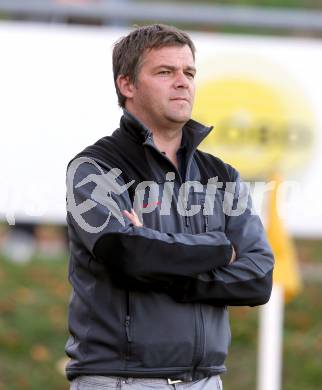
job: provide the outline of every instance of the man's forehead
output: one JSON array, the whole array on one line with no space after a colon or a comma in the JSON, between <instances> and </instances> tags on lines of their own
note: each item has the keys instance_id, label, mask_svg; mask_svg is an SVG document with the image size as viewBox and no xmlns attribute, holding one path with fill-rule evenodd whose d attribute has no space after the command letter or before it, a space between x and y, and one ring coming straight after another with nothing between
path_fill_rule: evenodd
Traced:
<instances>
[{"instance_id":1,"label":"man's forehead","mask_svg":"<svg viewBox=\"0 0 322 390\"><path fill-rule=\"evenodd\" d=\"M194 61L192 53L190 48L187 44L183 46L165 46L160 48L156 48L148 49L144 52L142 62L142 66L144 63L154 67L161 65L166 65L175 66L179 63L184 62L185 66L189 66L194 67Z\"/></svg>"}]
</instances>

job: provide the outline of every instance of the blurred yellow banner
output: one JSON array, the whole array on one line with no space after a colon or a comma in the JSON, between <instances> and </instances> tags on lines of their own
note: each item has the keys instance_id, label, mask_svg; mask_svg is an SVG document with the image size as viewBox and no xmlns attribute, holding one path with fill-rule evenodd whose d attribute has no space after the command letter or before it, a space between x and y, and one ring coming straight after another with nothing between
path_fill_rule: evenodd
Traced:
<instances>
[{"instance_id":1,"label":"blurred yellow banner","mask_svg":"<svg viewBox=\"0 0 322 390\"><path fill-rule=\"evenodd\" d=\"M294 246L291 238L286 230L283 222L278 213L277 204L277 195L279 186L282 181L280 175L273 175L275 176L271 179L275 181L275 187L270 193L270 197L268 203L267 234L268 239L271 245L275 258L275 266L273 276L273 283L284 287L285 299L287 302L300 292L302 287L302 283L299 271L298 262Z\"/></svg>"}]
</instances>

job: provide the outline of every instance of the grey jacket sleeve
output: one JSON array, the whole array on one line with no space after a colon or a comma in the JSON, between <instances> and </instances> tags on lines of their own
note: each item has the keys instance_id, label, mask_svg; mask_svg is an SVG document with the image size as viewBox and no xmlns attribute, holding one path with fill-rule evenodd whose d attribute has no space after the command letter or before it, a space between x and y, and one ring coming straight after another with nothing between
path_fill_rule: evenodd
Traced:
<instances>
[{"instance_id":1,"label":"grey jacket sleeve","mask_svg":"<svg viewBox=\"0 0 322 390\"><path fill-rule=\"evenodd\" d=\"M107 170L95 161L82 157L71 162L67 171L67 217L68 227L73 239L81 243L96 261L104 262L111 270L126 277L139 282L148 283L161 282L172 283L176 277L189 276L202 273L229 263L232 255L232 247L230 241L223 232L209 232L197 235L189 234L167 234L145 227L134 227L121 212L124 210L130 210L132 206L129 195L127 185L122 178L118 169Z\"/></svg>"},{"instance_id":2,"label":"grey jacket sleeve","mask_svg":"<svg viewBox=\"0 0 322 390\"><path fill-rule=\"evenodd\" d=\"M176 282L171 287L169 294L173 296L177 301L184 302L197 302L208 303L214 305L246 305L253 306L266 303L270 297L272 286L272 276L274 260L271 249L267 241L263 227L259 217L252 212L252 204L249 192L242 196L247 196L246 202L247 206L240 215L228 216L226 227L226 233L228 238L232 243L236 251L237 257L233 264L216 267L210 271L187 278L178 278ZM233 169L236 186L236 190L232 199L234 207L236 206L241 189L243 187L238 173Z\"/></svg>"}]
</instances>

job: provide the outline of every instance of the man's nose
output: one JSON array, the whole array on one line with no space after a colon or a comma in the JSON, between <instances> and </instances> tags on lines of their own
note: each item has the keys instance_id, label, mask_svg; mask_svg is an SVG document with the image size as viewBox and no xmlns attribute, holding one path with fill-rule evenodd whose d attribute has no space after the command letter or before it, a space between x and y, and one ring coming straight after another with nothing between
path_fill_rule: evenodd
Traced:
<instances>
[{"instance_id":1,"label":"man's nose","mask_svg":"<svg viewBox=\"0 0 322 390\"><path fill-rule=\"evenodd\" d=\"M178 72L176 75L175 84L174 82L175 88L188 88L189 86L189 82L187 76L182 72Z\"/></svg>"}]
</instances>

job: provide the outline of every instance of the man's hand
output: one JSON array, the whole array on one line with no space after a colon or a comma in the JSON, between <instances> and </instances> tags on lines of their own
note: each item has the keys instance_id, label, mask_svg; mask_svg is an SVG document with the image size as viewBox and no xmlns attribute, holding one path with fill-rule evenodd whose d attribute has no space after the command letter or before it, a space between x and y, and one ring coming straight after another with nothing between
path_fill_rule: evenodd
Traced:
<instances>
[{"instance_id":1,"label":"man's hand","mask_svg":"<svg viewBox=\"0 0 322 390\"><path fill-rule=\"evenodd\" d=\"M123 211L124 215L130 220L133 225L138 227L142 227L143 225L139 219L138 215L136 213L133 208L131 208L131 212L129 212L126 210ZM232 264L236 259L236 252L233 246L232 247L232 256L230 260L229 264Z\"/></svg>"},{"instance_id":2,"label":"man's hand","mask_svg":"<svg viewBox=\"0 0 322 390\"><path fill-rule=\"evenodd\" d=\"M131 209L131 213L126 210L123 211L124 215L132 222L134 226L141 227L143 227L143 225L139 219L138 215L136 213L132 207Z\"/></svg>"},{"instance_id":3,"label":"man's hand","mask_svg":"<svg viewBox=\"0 0 322 390\"><path fill-rule=\"evenodd\" d=\"M233 246L232 247L233 252L232 250L232 256L230 261L229 264L232 264L236 259L236 252Z\"/></svg>"}]
</instances>

